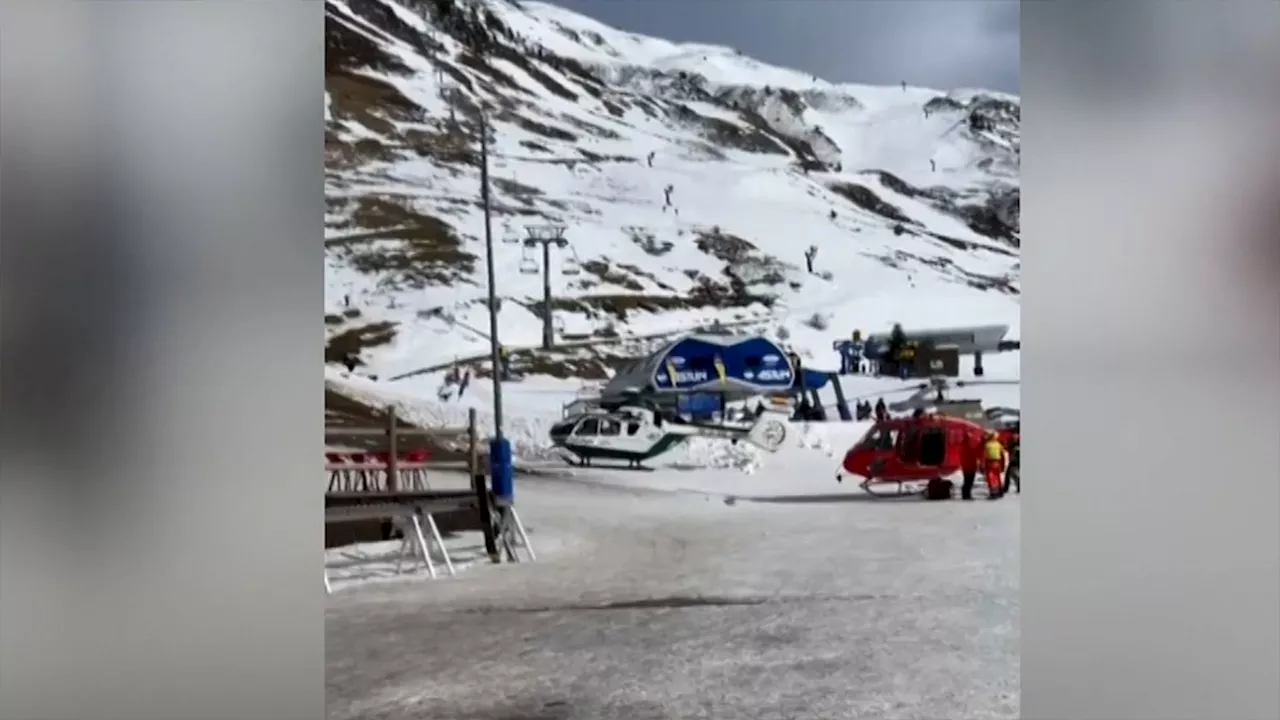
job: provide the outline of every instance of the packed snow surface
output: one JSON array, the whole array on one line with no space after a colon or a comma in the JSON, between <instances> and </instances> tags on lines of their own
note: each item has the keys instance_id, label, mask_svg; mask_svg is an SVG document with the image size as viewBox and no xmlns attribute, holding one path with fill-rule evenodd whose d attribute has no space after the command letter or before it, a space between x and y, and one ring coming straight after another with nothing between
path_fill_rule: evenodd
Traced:
<instances>
[{"instance_id":1,"label":"packed snow surface","mask_svg":"<svg viewBox=\"0 0 1280 720\"><path fill-rule=\"evenodd\" d=\"M536 379L508 385L509 432L527 463L543 471L517 480L517 504L539 558L535 564L484 565L476 540L450 540L471 563L456 577L434 581L415 576L373 584L348 574L345 589L331 597L327 623L328 703L331 717L570 718L874 718L1013 717L1018 716L1018 496L969 503L873 499L834 477L845 448L866 430L868 423L792 423L784 447L772 455L707 440L653 461L655 472L568 468L549 459L541 433L578 389L569 382ZM333 375L329 380L368 400L394 404L415 418L451 421L465 414L465 401L443 404L389 392L386 385ZM976 386L970 391L989 404L1019 406L1016 386ZM902 384L892 380L859 378L852 382L870 391ZM478 382L472 399L480 409L488 402L486 382ZM993 359L990 376L1011 369L1017 359ZM365 574L387 575L385 554Z\"/></svg>"},{"instance_id":2,"label":"packed snow surface","mask_svg":"<svg viewBox=\"0 0 1280 720\"><path fill-rule=\"evenodd\" d=\"M636 474L632 490L583 478L522 480L518 486L519 508L539 556L538 563L477 567L455 578L377 585L332 596L327 619L328 706L330 717L569 718L868 718L1018 717L1018 498L968 503L872 501L832 481L830 457L798 449L782 452L770 474L747 475L753 492L795 493L790 502L726 502L715 494L665 493L643 489L651 484L693 487L702 473ZM732 480L726 476L706 480L727 490Z\"/></svg>"}]
</instances>

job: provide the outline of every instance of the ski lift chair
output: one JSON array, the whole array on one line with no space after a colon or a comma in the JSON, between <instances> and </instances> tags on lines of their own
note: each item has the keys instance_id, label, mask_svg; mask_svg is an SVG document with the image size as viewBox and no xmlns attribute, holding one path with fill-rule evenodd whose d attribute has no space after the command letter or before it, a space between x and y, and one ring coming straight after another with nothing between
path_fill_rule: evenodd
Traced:
<instances>
[{"instance_id":1,"label":"ski lift chair","mask_svg":"<svg viewBox=\"0 0 1280 720\"><path fill-rule=\"evenodd\" d=\"M565 244L560 247L567 249L570 255L563 260L561 271L563 275L573 276L581 274L581 264L574 248Z\"/></svg>"},{"instance_id":2,"label":"ski lift chair","mask_svg":"<svg viewBox=\"0 0 1280 720\"><path fill-rule=\"evenodd\" d=\"M521 242L521 238L518 232L510 225L506 225L504 228L504 233L501 241L506 244L517 244Z\"/></svg>"},{"instance_id":3,"label":"ski lift chair","mask_svg":"<svg viewBox=\"0 0 1280 720\"><path fill-rule=\"evenodd\" d=\"M522 251L522 257L518 269L521 274L532 275L538 274L540 270L540 266L536 258L531 253L531 249L527 244Z\"/></svg>"}]
</instances>

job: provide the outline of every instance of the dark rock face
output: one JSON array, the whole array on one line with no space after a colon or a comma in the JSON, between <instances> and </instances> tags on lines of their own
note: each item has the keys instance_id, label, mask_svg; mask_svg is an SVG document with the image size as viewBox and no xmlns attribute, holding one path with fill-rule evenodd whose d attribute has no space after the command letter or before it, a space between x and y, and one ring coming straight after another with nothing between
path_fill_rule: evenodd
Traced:
<instances>
[{"instance_id":1,"label":"dark rock face","mask_svg":"<svg viewBox=\"0 0 1280 720\"><path fill-rule=\"evenodd\" d=\"M1014 188L1002 193L993 194L985 204L961 206L957 208L958 213L972 230L987 237L1004 241L1016 247L1020 247L1020 239L1018 235L1020 224L1020 194L1018 189Z\"/></svg>"}]
</instances>

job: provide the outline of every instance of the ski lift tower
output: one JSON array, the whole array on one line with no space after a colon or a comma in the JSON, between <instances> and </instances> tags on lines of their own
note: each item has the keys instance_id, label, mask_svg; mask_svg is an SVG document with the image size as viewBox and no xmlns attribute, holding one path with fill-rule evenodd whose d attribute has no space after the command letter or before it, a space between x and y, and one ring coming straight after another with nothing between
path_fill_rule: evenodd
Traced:
<instances>
[{"instance_id":1,"label":"ski lift tower","mask_svg":"<svg viewBox=\"0 0 1280 720\"><path fill-rule=\"evenodd\" d=\"M569 242L563 238L566 228L562 225L538 225L525 227L527 235L522 244L526 250L532 250L540 247L542 251L543 297L543 329L542 348L548 350L554 346L554 335L552 317L551 273L550 252L553 245L562 250L569 249ZM576 275L579 271L575 256L566 259L561 271L566 275ZM528 274L537 274L538 268L533 258L527 258L520 268L521 272Z\"/></svg>"}]
</instances>

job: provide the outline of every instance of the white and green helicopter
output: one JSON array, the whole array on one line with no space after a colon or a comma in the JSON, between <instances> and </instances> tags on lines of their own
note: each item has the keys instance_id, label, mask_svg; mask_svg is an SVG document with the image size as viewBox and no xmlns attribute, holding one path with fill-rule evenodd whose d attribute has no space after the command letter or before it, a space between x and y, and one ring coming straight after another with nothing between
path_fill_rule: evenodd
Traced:
<instances>
[{"instance_id":1,"label":"white and green helicopter","mask_svg":"<svg viewBox=\"0 0 1280 720\"><path fill-rule=\"evenodd\" d=\"M574 413L552 427L550 431L551 440L567 459L583 466L590 466L597 460L626 461L628 468L647 470L642 463L676 448L691 437L724 438L734 443L743 440L770 453L777 451L786 439L789 417L788 411L774 407L767 407L749 423L702 424L664 418L660 413L649 407L625 405L612 410L589 409Z\"/></svg>"}]
</instances>

